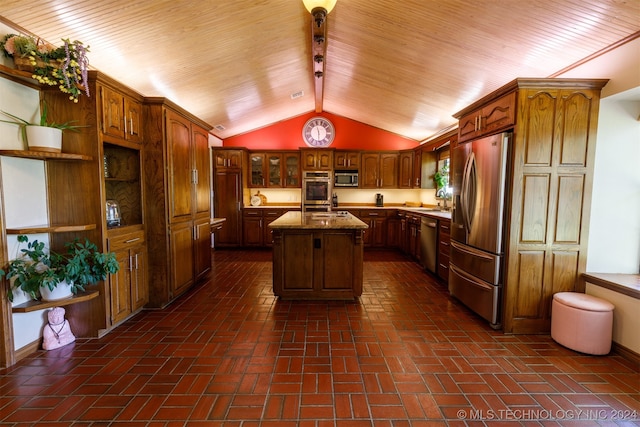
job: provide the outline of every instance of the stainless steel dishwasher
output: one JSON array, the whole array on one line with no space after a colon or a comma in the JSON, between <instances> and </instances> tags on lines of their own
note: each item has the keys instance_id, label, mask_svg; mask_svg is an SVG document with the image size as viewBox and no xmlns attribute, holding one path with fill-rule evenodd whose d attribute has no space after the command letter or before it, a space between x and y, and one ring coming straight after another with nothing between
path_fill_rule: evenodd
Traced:
<instances>
[{"instance_id":1,"label":"stainless steel dishwasher","mask_svg":"<svg viewBox=\"0 0 640 427\"><path fill-rule=\"evenodd\" d=\"M437 237L438 221L427 217L421 217L420 239L421 251L420 256L423 267L427 270L435 274L437 266Z\"/></svg>"}]
</instances>

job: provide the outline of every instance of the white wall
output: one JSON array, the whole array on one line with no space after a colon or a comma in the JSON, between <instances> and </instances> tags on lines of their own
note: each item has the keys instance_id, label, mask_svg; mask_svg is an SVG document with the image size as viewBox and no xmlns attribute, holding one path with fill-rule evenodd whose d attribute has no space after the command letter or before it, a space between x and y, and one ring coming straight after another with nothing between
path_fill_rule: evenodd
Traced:
<instances>
[{"instance_id":1,"label":"white wall","mask_svg":"<svg viewBox=\"0 0 640 427\"><path fill-rule=\"evenodd\" d=\"M615 273L634 274L639 272L640 256L640 120L640 100L628 100L627 92L637 92L640 97L640 91L634 89L602 100L600 113L594 177L593 198L589 237L589 246L587 262L587 271L601 273Z\"/></svg>"},{"instance_id":2,"label":"white wall","mask_svg":"<svg viewBox=\"0 0 640 427\"><path fill-rule=\"evenodd\" d=\"M43 161L8 157L0 157L0 171L2 178L2 191L4 206L4 219L6 228L48 224L47 212L46 183ZM0 110L5 111L28 120L38 115L39 96L38 91L5 79L0 79ZM46 321L46 312L42 310L30 313L17 313L13 315L14 341L16 350L40 338L42 334L42 328ZM17 126L0 122L0 149L26 149ZM15 235L7 235L8 256L14 258L19 252L19 246ZM29 299L20 292L15 292L13 306L24 302ZM48 244L48 235L32 235L29 239L37 239Z\"/></svg>"},{"instance_id":3,"label":"white wall","mask_svg":"<svg viewBox=\"0 0 640 427\"><path fill-rule=\"evenodd\" d=\"M613 333L612 340L628 349L640 354L640 322L640 316L638 313L639 301L633 297L599 286L587 283L586 293L610 302L614 305L613 318Z\"/></svg>"},{"instance_id":4,"label":"white wall","mask_svg":"<svg viewBox=\"0 0 640 427\"><path fill-rule=\"evenodd\" d=\"M587 271L597 273L613 273L638 274L640 266L640 124L637 119L640 115L640 39L635 39L613 51L592 60L560 76L564 78L606 78L610 80L603 90L599 116L589 237L587 261Z\"/></svg>"}]
</instances>

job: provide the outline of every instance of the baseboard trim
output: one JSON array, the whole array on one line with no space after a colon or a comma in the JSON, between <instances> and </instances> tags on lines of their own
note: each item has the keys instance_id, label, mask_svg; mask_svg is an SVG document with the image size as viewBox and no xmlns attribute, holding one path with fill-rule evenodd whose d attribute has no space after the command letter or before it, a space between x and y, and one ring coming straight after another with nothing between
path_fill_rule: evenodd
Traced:
<instances>
[{"instance_id":1,"label":"baseboard trim","mask_svg":"<svg viewBox=\"0 0 640 427\"><path fill-rule=\"evenodd\" d=\"M640 367L640 354L637 353L615 342L612 342L612 352L633 363Z\"/></svg>"},{"instance_id":2,"label":"baseboard trim","mask_svg":"<svg viewBox=\"0 0 640 427\"><path fill-rule=\"evenodd\" d=\"M39 350L41 346L43 339L39 337L38 339L26 345L15 351L15 361L17 362L25 358Z\"/></svg>"}]
</instances>

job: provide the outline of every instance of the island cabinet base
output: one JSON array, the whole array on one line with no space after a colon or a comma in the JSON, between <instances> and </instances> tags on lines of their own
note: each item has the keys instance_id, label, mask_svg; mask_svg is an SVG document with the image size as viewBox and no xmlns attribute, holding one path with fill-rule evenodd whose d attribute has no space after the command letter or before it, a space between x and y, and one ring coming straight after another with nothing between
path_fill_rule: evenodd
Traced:
<instances>
[{"instance_id":1,"label":"island cabinet base","mask_svg":"<svg viewBox=\"0 0 640 427\"><path fill-rule=\"evenodd\" d=\"M306 230L302 229L273 229L273 290L275 295L283 299L294 300L350 300L362 295L363 271L363 230L357 229Z\"/></svg>"}]
</instances>

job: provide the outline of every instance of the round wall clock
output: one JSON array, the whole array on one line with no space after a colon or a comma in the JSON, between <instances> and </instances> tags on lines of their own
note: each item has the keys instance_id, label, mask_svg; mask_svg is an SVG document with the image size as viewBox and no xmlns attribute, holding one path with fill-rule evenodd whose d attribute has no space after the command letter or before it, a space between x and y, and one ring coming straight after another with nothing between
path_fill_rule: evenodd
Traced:
<instances>
[{"instance_id":1,"label":"round wall clock","mask_svg":"<svg viewBox=\"0 0 640 427\"><path fill-rule=\"evenodd\" d=\"M308 146L315 147L327 147L333 142L335 135L335 130L333 124L327 119L323 117L315 117L308 120L304 125L302 133L304 141Z\"/></svg>"}]
</instances>

